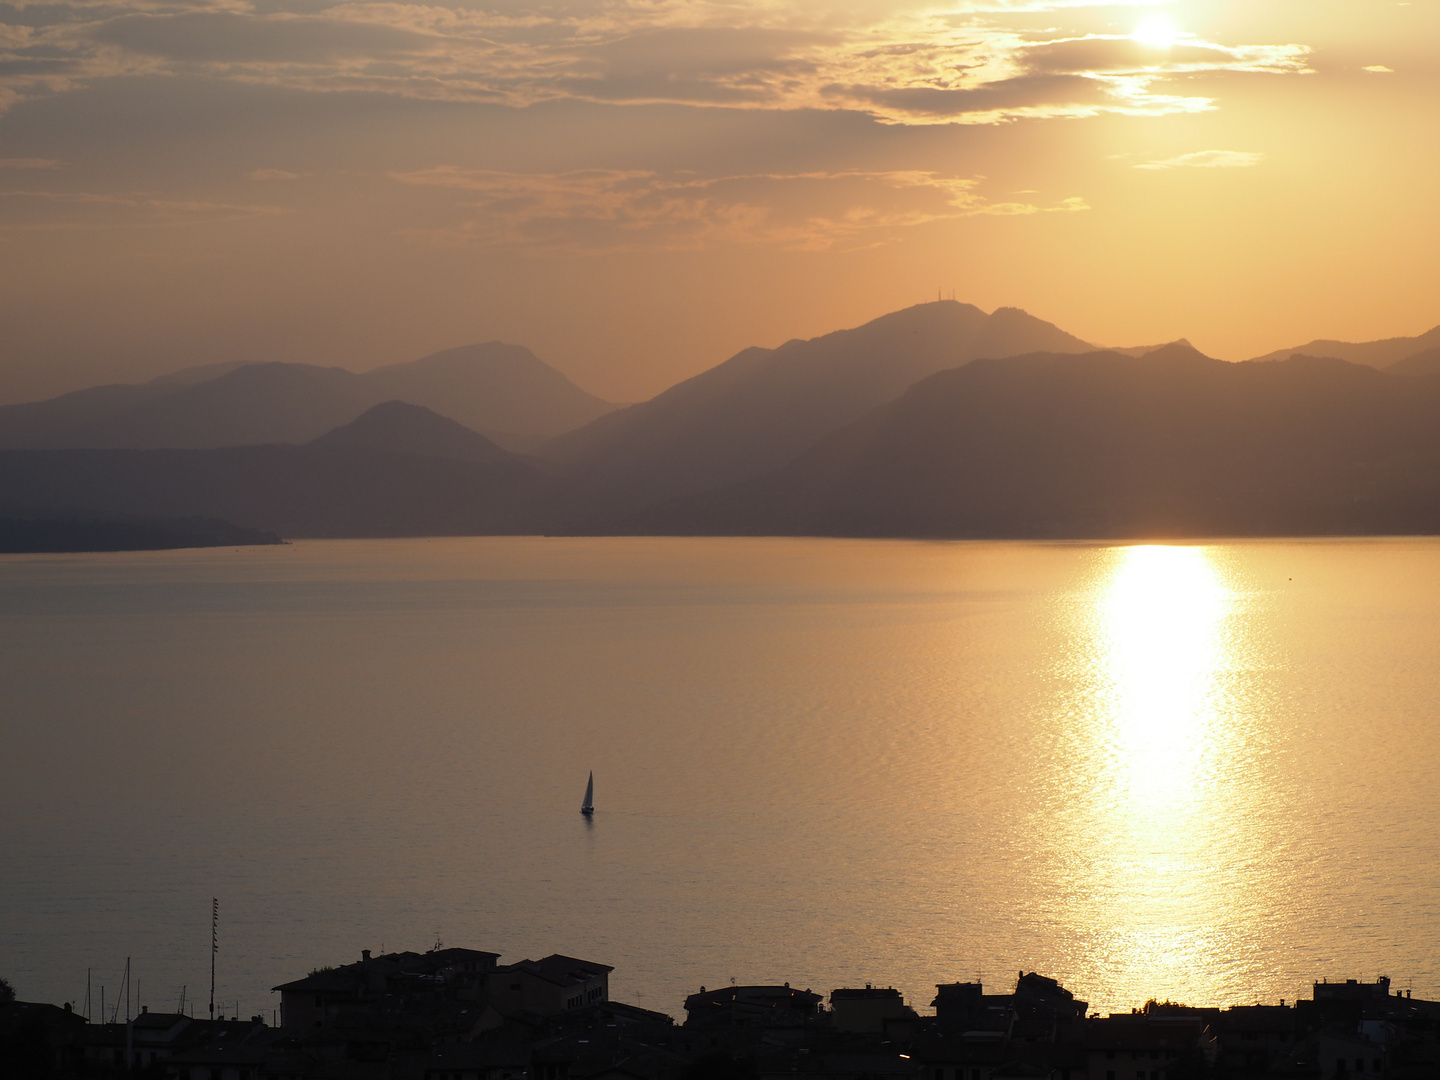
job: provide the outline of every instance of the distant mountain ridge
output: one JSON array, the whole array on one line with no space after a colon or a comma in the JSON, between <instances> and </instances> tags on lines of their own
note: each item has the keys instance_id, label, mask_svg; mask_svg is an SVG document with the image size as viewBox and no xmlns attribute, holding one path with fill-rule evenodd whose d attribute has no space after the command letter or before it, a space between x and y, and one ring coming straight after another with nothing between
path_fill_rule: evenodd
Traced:
<instances>
[{"instance_id":1,"label":"distant mountain ridge","mask_svg":"<svg viewBox=\"0 0 1440 1080\"><path fill-rule=\"evenodd\" d=\"M987 356L1007 356L1032 351L1083 352L1093 347L1052 325L1015 308L1001 308L992 313L954 301L936 301L893 312L858 327L807 340L793 340L773 349L751 348L641 404L620 409L548 443L540 452L560 462L570 477L579 520L634 508L664 498L732 483L777 469L825 435L899 395L919 378Z\"/></svg>"},{"instance_id":2,"label":"distant mountain ridge","mask_svg":"<svg viewBox=\"0 0 1440 1080\"><path fill-rule=\"evenodd\" d=\"M31 519L100 518L215 519L288 537L395 536L531 532L547 513L552 480L527 461L431 410L401 402L386 402L305 445L269 445L190 449L97 449L0 451L0 516Z\"/></svg>"},{"instance_id":3,"label":"distant mountain ridge","mask_svg":"<svg viewBox=\"0 0 1440 1080\"><path fill-rule=\"evenodd\" d=\"M373 407L348 424L332 430L308 443L309 448L340 452L377 452L478 463L490 463L509 459L513 456L491 440L427 408L400 401L389 401Z\"/></svg>"},{"instance_id":4,"label":"distant mountain ridge","mask_svg":"<svg viewBox=\"0 0 1440 1080\"><path fill-rule=\"evenodd\" d=\"M410 362L373 369L360 376L385 399L396 399L429 408L512 449L529 451L542 441L570 432L614 410L616 406L580 389L559 371L539 360L529 349L499 341L444 350Z\"/></svg>"},{"instance_id":5,"label":"distant mountain ridge","mask_svg":"<svg viewBox=\"0 0 1440 1080\"><path fill-rule=\"evenodd\" d=\"M1189 340L1182 337L1172 342L1156 345L1129 347L1108 347L1104 350L1135 358L1155 354L1171 346L1180 346L1190 350L1195 348Z\"/></svg>"},{"instance_id":6,"label":"distant mountain ridge","mask_svg":"<svg viewBox=\"0 0 1440 1080\"><path fill-rule=\"evenodd\" d=\"M1440 346L1407 356L1403 359L1392 364L1386 369L1393 373L1407 375L1426 375L1440 373Z\"/></svg>"},{"instance_id":7,"label":"distant mountain ridge","mask_svg":"<svg viewBox=\"0 0 1440 1080\"><path fill-rule=\"evenodd\" d=\"M217 519L288 538L502 533L806 535L1111 539L1194 536L1440 533L1440 345L1408 351L1433 335L1355 346L1373 361L1398 354L1387 369L1303 353L1236 364L1205 357L1183 339L1158 347L1100 350L1025 312L940 301L900 310L852 329L769 348L750 348L642 404L603 413L543 443L544 459L519 455L513 442L455 420L457 412L536 431L610 406L568 395L568 381L516 345L470 346L366 374L292 364L225 365L182 372L136 387L99 387L50 401L0 409L0 445L42 430L109 441L109 448L0 450L0 518L39 520Z\"/></svg>"},{"instance_id":8,"label":"distant mountain ridge","mask_svg":"<svg viewBox=\"0 0 1440 1080\"><path fill-rule=\"evenodd\" d=\"M70 448L193 449L277 443L304 443L349 422L374 405L396 399L429 408L515 449L524 449L595 419L615 407L585 392L522 347L494 342L448 350L418 360L358 374L339 368L283 363L223 364L185 370L138 386L99 386L45 401L0 407L0 449Z\"/></svg>"},{"instance_id":9,"label":"distant mountain ridge","mask_svg":"<svg viewBox=\"0 0 1440 1080\"><path fill-rule=\"evenodd\" d=\"M1297 355L1334 358L1377 368L1387 369L1417 354L1440 347L1440 325L1416 337L1400 337L1369 342L1355 343L1324 339L1318 339L1297 347L1279 350L1253 359L1260 362L1282 360Z\"/></svg>"},{"instance_id":10,"label":"distant mountain ridge","mask_svg":"<svg viewBox=\"0 0 1440 1080\"><path fill-rule=\"evenodd\" d=\"M1078 355L1041 354L975 363L934 375L913 385L900 399L833 433L784 469L744 484L671 501L637 515L628 532L945 537L1107 538L1440 531L1440 377L1411 380L1327 357L1234 364L1212 359L1177 343L1138 358L1107 350Z\"/></svg>"}]
</instances>

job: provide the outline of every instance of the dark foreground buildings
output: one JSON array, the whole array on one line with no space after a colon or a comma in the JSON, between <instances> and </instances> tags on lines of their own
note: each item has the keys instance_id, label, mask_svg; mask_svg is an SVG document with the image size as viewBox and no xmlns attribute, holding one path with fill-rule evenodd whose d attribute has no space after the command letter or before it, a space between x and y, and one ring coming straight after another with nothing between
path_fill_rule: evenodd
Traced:
<instances>
[{"instance_id":1,"label":"dark foreground buildings","mask_svg":"<svg viewBox=\"0 0 1440 1080\"><path fill-rule=\"evenodd\" d=\"M261 1018L213 1020L144 1012L126 1023L88 1023L69 1007L19 1002L0 1003L0 1080L48 1080L61 1077L139 1080L1095 1080L1440 1080L1440 1004L1391 993L1388 980L1315 984L1310 1000L1219 1009L1152 1001L1129 1013L1100 1017L1052 978L1021 972L1009 993L988 993L980 983L941 984L926 1016L907 1006L898 990L867 985L821 993L785 985L704 987L684 1001L685 1020L609 1000L608 965L560 955L502 965L494 952L438 948L426 953L391 953L317 971L279 987L278 1026Z\"/></svg>"}]
</instances>

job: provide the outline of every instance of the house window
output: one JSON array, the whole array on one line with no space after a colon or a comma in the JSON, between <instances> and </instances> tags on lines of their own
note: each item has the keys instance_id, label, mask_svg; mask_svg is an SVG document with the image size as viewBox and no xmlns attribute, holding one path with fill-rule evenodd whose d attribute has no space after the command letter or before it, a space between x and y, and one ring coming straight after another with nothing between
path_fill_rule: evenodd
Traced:
<instances>
[{"instance_id":1,"label":"house window","mask_svg":"<svg viewBox=\"0 0 1440 1080\"><path fill-rule=\"evenodd\" d=\"M1365 1072L1364 1058L1355 1058L1355 1070L1358 1072Z\"/></svg>"},{"instance_id":2,"label":"house window","mask_svg":"<svg viewBox=\"0 0 1440 1080\"><path fill-rule=\"evenodd\" d=\"M1106 1080L1116 1080L1116 1074L1114 1070L1109 1070L1106 1074Z\"/></svg>"},{"instance_id":3,"label":"house window","mask_svg":"<svg viewBox=\"0 0 1440 1080\"><path fill-rule=\"evenodd\" d=\"M944 1068L937 1068L935 1071L935 1080L945 1080L944 1075Z\"/></svg>"}]
</instances>

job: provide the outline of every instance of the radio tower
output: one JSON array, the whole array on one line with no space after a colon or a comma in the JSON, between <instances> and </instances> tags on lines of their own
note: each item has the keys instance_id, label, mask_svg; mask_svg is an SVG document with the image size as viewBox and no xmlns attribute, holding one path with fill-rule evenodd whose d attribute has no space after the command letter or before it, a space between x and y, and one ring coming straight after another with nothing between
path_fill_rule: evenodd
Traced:
<instances>
[{"instance_id":1,"label":"radio tower","mask_svg":"<svg viewBox=\"0 0 1440 1080\"><path fill-rule=\"evenodd\" d=\"M214 1018L215 971L216 957L218 950L218 898L212 898L212 940L211 963L211 977L209 1011L212 1022Z\"/></svg>"}]
</instances>

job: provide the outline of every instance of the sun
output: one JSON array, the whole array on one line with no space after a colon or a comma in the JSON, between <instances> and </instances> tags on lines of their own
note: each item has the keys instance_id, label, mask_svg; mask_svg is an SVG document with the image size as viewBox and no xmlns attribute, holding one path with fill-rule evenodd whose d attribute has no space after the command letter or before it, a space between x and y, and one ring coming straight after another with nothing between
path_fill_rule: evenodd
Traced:
<instances>
[{"instance_id":1,"label":"sun","mask_svg":"<svg viewBox=\"0 0 1440 1080\"><path fill-rule=\"evenodd\" d=\"M1168 49L1173 46L1179 34L1174 22L1168 17L1161 15L1154 15L1146 18L1137 26L1131 36L1138 44L1155 49Z\"/></svg>"}]
</instances>

